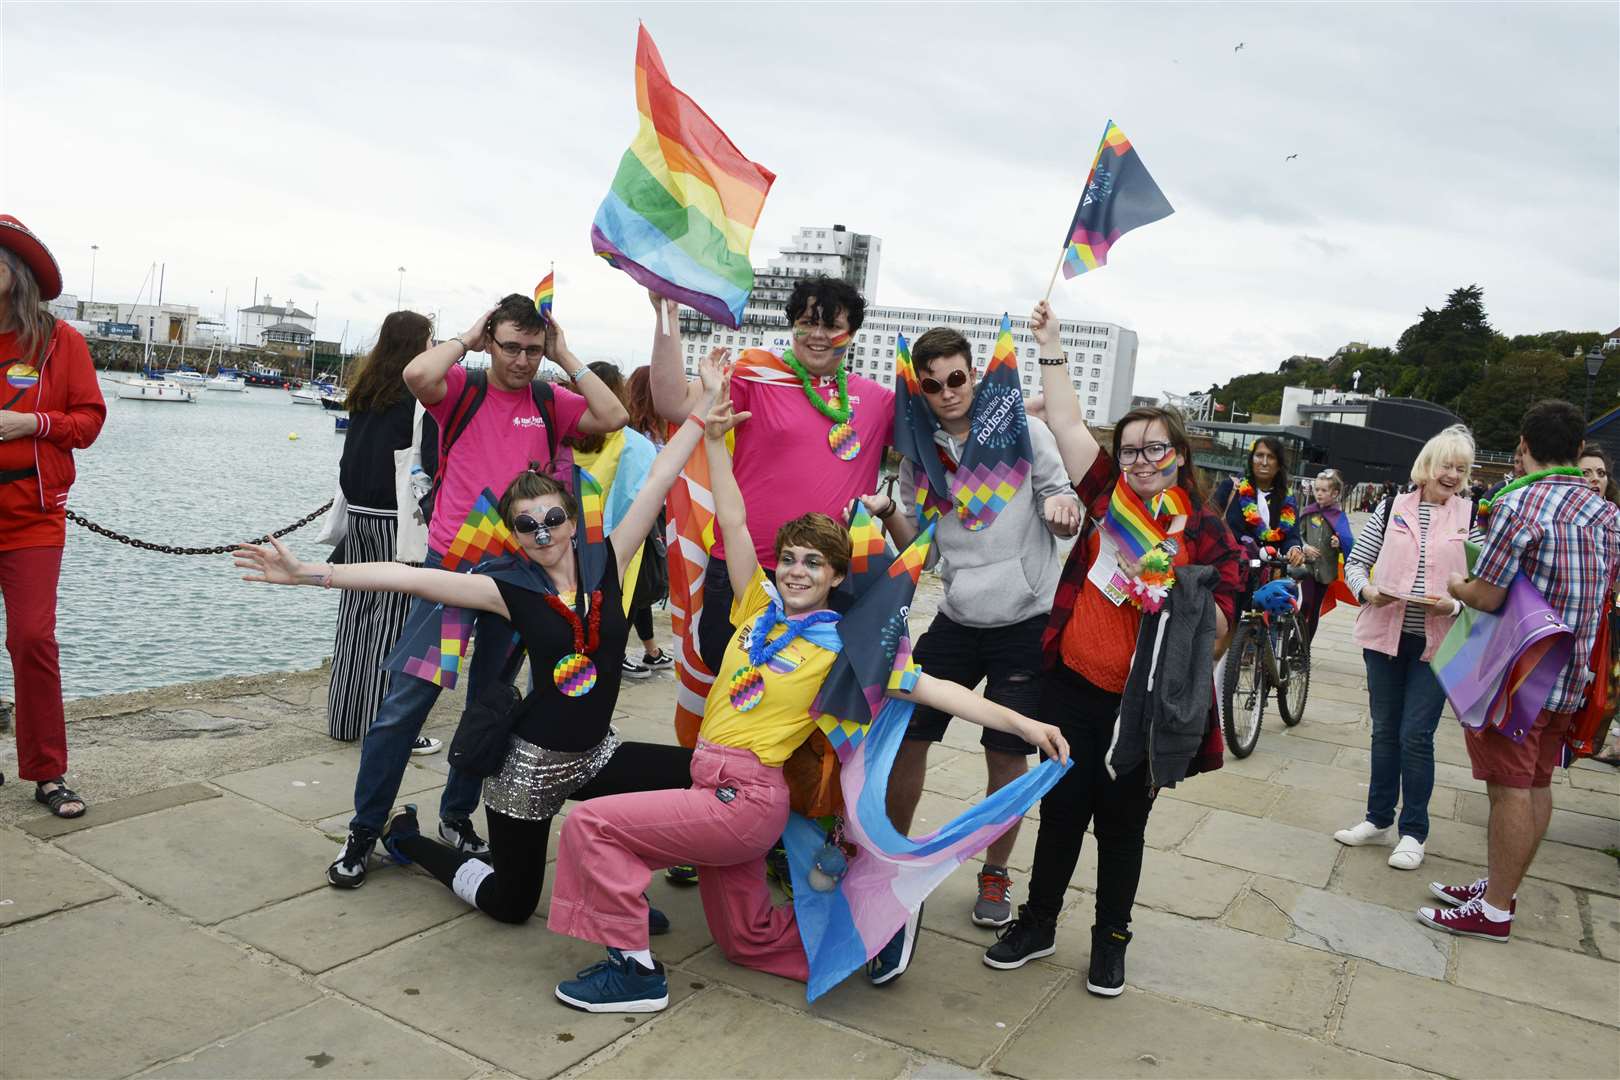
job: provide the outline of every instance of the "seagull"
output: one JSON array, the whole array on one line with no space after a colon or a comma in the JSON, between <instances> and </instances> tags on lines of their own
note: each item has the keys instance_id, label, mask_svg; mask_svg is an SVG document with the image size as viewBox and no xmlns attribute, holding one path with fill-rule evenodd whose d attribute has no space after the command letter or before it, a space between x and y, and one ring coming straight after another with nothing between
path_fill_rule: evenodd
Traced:
<instances>
[{"instance_id":1,"label":"seagull","mask_svg":"<svg viewBox=\"0 0 1620 1080\"><path fill-rule=\"evenodd\" d=\"M1241 50L1245 47L1245 42L1239 42L1233 49L1234 53Z\"/></svg>"},{"instance_id":2,"label":"seagull","mask_svg":"<svg viewBox=\"0 0 1620 1080\"><path fill-rule=\"evenodd\" d=\"M1299 157L1299 154L1295 153L1296 154L1291 154L1285 157L1285 161L1291 161Z\"/></svg>"}]
</instances>

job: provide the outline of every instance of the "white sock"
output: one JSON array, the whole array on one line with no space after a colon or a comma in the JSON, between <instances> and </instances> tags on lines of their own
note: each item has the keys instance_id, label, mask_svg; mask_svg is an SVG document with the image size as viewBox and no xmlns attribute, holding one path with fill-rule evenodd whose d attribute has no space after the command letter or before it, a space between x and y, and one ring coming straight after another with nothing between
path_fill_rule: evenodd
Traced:
<instances>
[{"instance_id":1,"label":"white sock","mask_svg":"<svg viewBox=\"0 0 1620 1080\"><path fill-rule=\"evenodd\" d=\"M493 867L478 859L469 859L456 870L452 880L452 891L470 905L476 906L476 896L479 888L485 879L494 872Z\"/></svg>"},{"instance_id":2,"label":"white sock","mask_svg":"<svg viewBox=\"0 0 1620 1080\"><path fill-rule=\"evenodd\" d=\"M624 956L634 961L649 971L654 969L654 962L649 948L639 950L620 950Z\"/></svg>"},{"instance_id":3,"label":"white sock","mask_svg":"<svg viewBox=\"0 0 1620 1080\"><path fill-rule=\"evenodd\" d=\"M1487 918L1493 922L1504 922L1511 921L1512 917L1511 912L1498 909L1487 902L1482 896L1480 900L1481 909Z\"/></svg>"}]
</instances>

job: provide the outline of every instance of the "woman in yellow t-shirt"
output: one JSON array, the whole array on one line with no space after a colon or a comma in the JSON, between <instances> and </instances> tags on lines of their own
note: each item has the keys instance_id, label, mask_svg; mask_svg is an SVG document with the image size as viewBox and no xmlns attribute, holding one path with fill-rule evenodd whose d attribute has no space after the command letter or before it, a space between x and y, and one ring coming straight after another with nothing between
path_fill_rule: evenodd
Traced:
<instances>
[{"instance_id":1,"label":"woman in yellow t-shirt","mask_svg":"<svg viewBox=\"0 0 1620 1080\"><path fill-rule=\"evenodd\" d=\"M809 971L791 906L773 907L762 858L785 828L789 791L780 766L815 728L809 710L841 646L827 596L847 573L852 547L845 527L824 514L807 514L784 524L775 537L776 579L773 585L758 565L742 499L724 443L724 435L750 414L734 413L726 387L706 420L706 447L714 502L734 594L732 621L737 627L706 703L688 789L608 796L582 803L571 812L561 832L548 925L554 931L608 945L608 959L557 986L556 996L567 1005L593 1012L661 1011L668 1002L666 975L648 949L646 888L652 872L679 863L700 865L699 885L711 934L732 962L805 982ZM1068 749L1058 730L988 701L964 687L919 674L909 689L889 692L985 726L1014 733L1052 757L1067 761ZM906 970L917 937L915 915L867 971L874 982L888 982Z\"/></svg>"}]
</instances>

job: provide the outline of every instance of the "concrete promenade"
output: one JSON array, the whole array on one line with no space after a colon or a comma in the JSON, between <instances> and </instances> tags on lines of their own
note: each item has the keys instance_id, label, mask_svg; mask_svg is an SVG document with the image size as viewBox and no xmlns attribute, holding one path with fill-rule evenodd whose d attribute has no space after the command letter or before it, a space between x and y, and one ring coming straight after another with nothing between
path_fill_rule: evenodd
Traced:
<instances>
[{"instance_id":1,"label":"concrete promenade","mask_svg":"<svg viewBox=\"0 0 1620 1080\"><path fill-rule=\"evenodd\" d=\"M1367 785L1369 729L1362 667L1345 612L1323 620L1305 723L1285 730L1272 711L1255 755L1163 794L1152 815L1124 996L1108 1001L1084 992L1096 857L1088 843L1052 958L1006 974L983 967L979 956L994 936L968 922L976 865L963 866L930 900L915 966L895 985L876 990L858 975L810 1009L801 986L730 966L711 944L695 893L655 879L651 896L675 923L654 949L670 970L672 1007L655 1017L593 1016L565 1009L551 998L555 981L597 960L599 948L548 933L541 911L527 926L504 926L469 908L416 868L380 866L356 893L327 888L323 874L347 821L358 749L325 736L325 672L231 679L71 704L72 780L94 803L86 819L56 822L18 781L9 736L0 757L0 1077L613 1077L1298 1076L1613 1077L1620 1073L1620 871L1611 849L1620 847L1620 771L1588 763L1556 778L1553 826L1521 895L1511 944L1443 937L1414 921L1430 880L1471 881L1484 867L1486 798L1470 774L1457 723L1442 719L1428 861L1414 874L1386 867L1387 850L1341 848L1330 833L1361 819ZM974 729L958 723L934 757L918 827L944 820L984 785ZM667 675L625 688L618 727L625 738L669 740L673 684ZM445 766L443 754L413 760L401 794L432 821ZM1031 819L1015 847L1015 898L1021 898L1036 835ZM461 701L445 694L428 730L448 741ZM913 627L922 630L932 605L920 596Z\"/></svg>"}]
</instances>

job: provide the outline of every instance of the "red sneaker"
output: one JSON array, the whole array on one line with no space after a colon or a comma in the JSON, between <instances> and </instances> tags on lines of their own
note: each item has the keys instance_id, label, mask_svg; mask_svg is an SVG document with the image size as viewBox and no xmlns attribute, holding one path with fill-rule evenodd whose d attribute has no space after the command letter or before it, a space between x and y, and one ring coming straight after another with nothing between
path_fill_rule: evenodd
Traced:
<instances>
[{"instance_id":1,"label":"red sneaker","mask_svg":"<svg viewBox=\"0 0 1620 1080\"><path fill-rule=\"evenodd\" d=\"M1498 922L1489 919L1484 913L1481 899L1474 898L1458 907L1448 909L1418 908L1417 919L1432 928L1449 933L1505 943L1509 940L1511 929L1511 919Z\"/></svg>"},{"instance_id":2,"label":"red sneaker","mask_svg":"<svg viewBox=\"0 0 1620 1080\"><path fill-rule=\"evenodd\" d=\"M1429 887L1432 895L1443 902L1455 906L1463 905L1476 898L1483 898L1489 879L1482 877L1467 885L1446 885L1439 882L1431 882ZM1516 895L1510 902L1510 913L1516 913Z\"/></svg>"}]
</instances>

